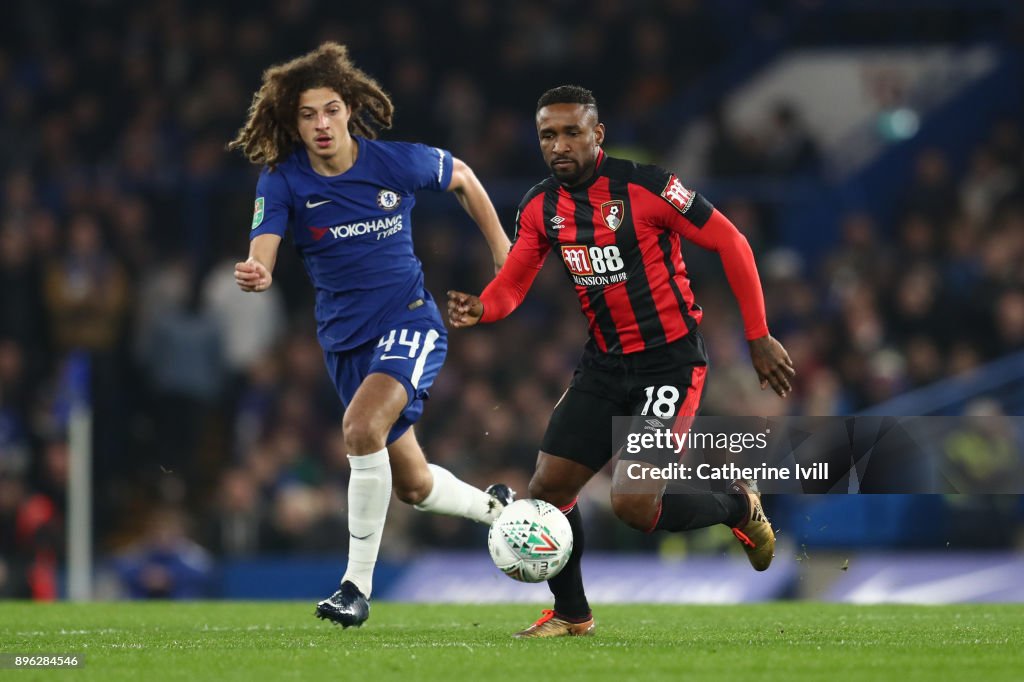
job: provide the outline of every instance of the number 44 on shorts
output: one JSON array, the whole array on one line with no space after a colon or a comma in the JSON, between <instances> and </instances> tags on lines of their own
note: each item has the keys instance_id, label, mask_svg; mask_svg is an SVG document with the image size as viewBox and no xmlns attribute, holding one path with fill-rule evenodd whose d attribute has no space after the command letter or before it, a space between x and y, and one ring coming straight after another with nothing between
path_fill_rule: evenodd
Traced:
<instances>
[{"instance_id":1,"label":"number 44 on shorts","mask_svg":"<svg viewBox=\"0 0 1024 682\"><path fill-rule=\"evenodd\" d=\"M415 331L410 334L408 329L395 330L393 329L386 335L381 337L377 347L384 347L384 353L381 357L382 360L393 359L410 359L415 357L420 346L421 332ZM398 336L397 340L397 344L408 348L408 355L390 355L392 348L396 343L396 335Z\"/></svg>"}]
</instances>

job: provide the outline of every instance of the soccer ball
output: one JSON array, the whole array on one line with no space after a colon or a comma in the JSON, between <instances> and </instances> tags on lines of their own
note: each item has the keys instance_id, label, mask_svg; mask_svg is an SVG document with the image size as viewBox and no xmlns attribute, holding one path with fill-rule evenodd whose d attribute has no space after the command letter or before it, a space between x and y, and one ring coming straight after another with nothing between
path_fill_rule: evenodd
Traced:
<instances>
[{"instance_id":1,"label":"soccer ball","mask_svg":"<svg viewBox=\"0 0 1024 682\"><path fill-rule=\"evenodd\" d=\"M534 499L524 499L513 502L505 508L491 526L488 536L488 548L492 559L497 567L508 576L516 580L529 583L545 581L555 576L561 571L571 555L573 544L573 534L568 521L560 510L546 502Z\"/></svg>"}]
</instances>

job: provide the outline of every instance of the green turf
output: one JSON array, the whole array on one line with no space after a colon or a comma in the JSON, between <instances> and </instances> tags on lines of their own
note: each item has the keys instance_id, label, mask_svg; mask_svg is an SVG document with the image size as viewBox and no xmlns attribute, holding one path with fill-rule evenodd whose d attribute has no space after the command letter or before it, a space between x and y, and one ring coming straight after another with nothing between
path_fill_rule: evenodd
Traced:
<instances>
[{"instance_id":1,"label":"green turf","mask_svg":"<svg viewBox=\"0 0 1024 682\"><path fill-rule=\"evenodd\" d=\"M877 680L974 680L981 682L1024 679L1024 607L980 605L941 607L886 606L864 607L811 603L776 603L747 606L599 606L597 635L591 638L515 641L508 635L539 615L535 606L473 606L374 604L371 621L361 629L342 630L312 617L312 603L152 603L38 604L0 602L0 653L84 654L85 667L76 670L0 671L0 679L149 680L371 680L515 682L519 680L711 680L731 682Z\"/></svg>"}]
</instances>

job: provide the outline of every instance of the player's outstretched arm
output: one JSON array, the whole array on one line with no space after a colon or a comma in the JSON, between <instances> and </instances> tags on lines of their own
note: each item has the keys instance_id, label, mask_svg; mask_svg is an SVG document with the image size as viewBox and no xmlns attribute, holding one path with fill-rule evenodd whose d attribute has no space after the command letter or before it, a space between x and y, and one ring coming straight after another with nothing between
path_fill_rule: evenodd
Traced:
<instances>
[{"instance_id":1,"label":"player's outstretched arm","mask_svg":"<svg viewBox=\"0 0 1024 682\"><path fill-rule=\"evenodd\" d=\"M752 363L759 378L762 391L769 386L781 397L786 397L792 389L790 380L795 374L795 368L787 352L780 342L770 335L748 341L749 345Z\"/></svg>"},{"instance_id":2,"label":"player's outstretched arm","mask_svg":"<svg viewBox=\"0 0 1024 682\"><path fill-rule=\"evenodd\" d=\"M751 360L763 390L769 386L781 397L786 397L792 389L790 380L795 374L794 366L784 347L768 333L763 293L753 254L746 239L732 223L720 211L714 210L711 217L701 230L710 241L722 260L727 279L740 307L751 355Z\"/></svg>"},{"instance_id":3,"label":"player's outstretched arm","mask_svg":"<svg viewBox=\"0 0 1024 682\"><path fill-rule=\"evenodd\" d=\"M539 271L542 264L524 260L524 240L519 240L507 259L506 264L484 290L479 297L456 291L448 291L448 302L449 318L455 328L472 326L479 322L490 323L504 318L517 308L523 301Z\"/></svg>"},{"instance_id":4,"label":"player's outstretched arm","mask_svg":"<svg viewBox=\"0 0 1024 682\"><path fill-rule=\"evenodd\" d=\"M795 374L793 363L782 345L768 333L763 293L753 253L746 239L726 216L712 208L699 228L688 220L670 213L669 226L690 241L718 253L731 289L739 304L750 349L752 363L758 376L762 390L770 386L780 397L786 397L792 389L790 380Z\"/></svg>"},{"instance_id":5,"label":"player's outstretched arm","mask_svg":"<svg viewBox=\"0 0 1024 682\"><path fill-rule=\"evenodd\" d=\"M720 211L714 210L711 217L701 231L713 243L713 247L719 254L731 289L739 304L751 355L751 360L763 390L769 386L781 397L785 398L792 389L790 380L795 374L794 366L784 347L768 333L763 293L754 257L747 240L731 222Z\"/></svg>"},{"instance_id":6,"label":"player's outstretched arm","mask_svg":"<svg viewBox=\"0 0 1024 682\"><path fill-rule=\"evenodd\" d=\"M511 246L509 239L502 228L496 212L485 189L470 167L458 158L453 158L452 178L447 190L454 193L464 209L477 225L484 236L491 250L496 272L500 270L504 263Z\"/></svg>"},{"instance_id":7,"label":"player's outstretched arm","mask_svg":"<svg viewBox=\"0 0 1024 682\"><path fill-rule=\"evenodd\" d=\"M250 292L261 292L266 290L271 286L273 269L276 262L277 252L282 238L275 234L263 234L251 239L248 259L243 262L236 263L234 273L236 282L243 291Z\"/></svg>"}]
</instances>

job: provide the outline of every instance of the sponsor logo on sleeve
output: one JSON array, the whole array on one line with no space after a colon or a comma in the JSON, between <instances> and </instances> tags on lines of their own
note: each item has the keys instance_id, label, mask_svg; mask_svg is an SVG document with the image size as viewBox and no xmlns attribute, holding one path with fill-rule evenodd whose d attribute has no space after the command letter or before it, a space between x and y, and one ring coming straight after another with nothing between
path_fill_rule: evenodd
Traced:
<instances>
[{"instance_id":1,"label":"sponsor logo on sleeve","mask_svg":"<svg viewBox=\"0 0 1024 682\"><path fill-rule=\"evenodd\" d=\"M263 196L256 198L254 206L254 212L252 221L251 230L255 230L262 222L264 217L264 211L265 201Z\"/></svg>"},{"instance_id":2,"label":"sponsor logo on sleeve","mask_svg":"<svg viewBox=\"0 0 1024 682\"><path fill-rule=\"evenodd\" d=\"M680 181L675 175L671 175L669 180L662 192L661 196L678 210L681 214L685 214L691 206L695 196L695 192L684 187Z\"/></svg>"}]
</instances>

